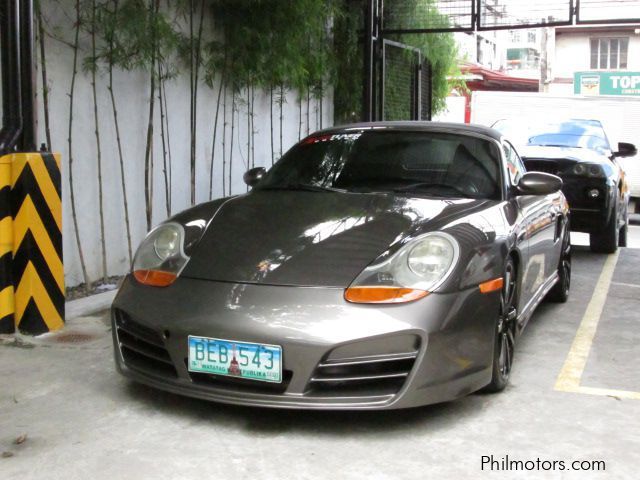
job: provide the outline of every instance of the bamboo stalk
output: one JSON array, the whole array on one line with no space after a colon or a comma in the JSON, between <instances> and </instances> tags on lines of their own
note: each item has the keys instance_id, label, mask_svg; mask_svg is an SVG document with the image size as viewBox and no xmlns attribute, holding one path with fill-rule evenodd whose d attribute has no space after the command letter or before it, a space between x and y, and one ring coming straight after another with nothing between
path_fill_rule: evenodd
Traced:
<instances>
[{"instance_id":1,"label":"bamboo stalk","mask_svg":"<svg viewBox=\"0 0 640 480\"><path fill-rule=\"evenodd\" d=\"M73 48L73 68L69 95L69 111L68 134L69 175L70 196L72 213L72 219L74 227L76 244L85 286L85 292L88 294L91 288L91 283L88 276L83 253L80 237L77 217L75 197L75 192L73 180L73 164L74 160L73 153L72 135L73 131L73 118L74 97L77 73L77 64L79 45L79 36L81 20L80 11L80 0L76 0L75 5L76 14L75 27L75 32Z\"/></svg>"},{"instance_id":2,"label":"bamboo stalk","mask_svg":"<svg viewBox=\"0 0 640 480\"><path fill-rule=\"evenodd\" d=\"M306 132L307 136L309 135L310 131L310 88L308 85L307 90L306 107Z\"/></svg>"},{"instance_id":3,"label":"bamboo stalk","mask_svg":"<svg viewBox=\"0 0 640 480\"><path fill-rule=\"evenodd\" d=\"M319 114L320 116L319 129L323 129L323 107L324 89L323 84L321 79L320 81L319 104Z\"/></svg>"},{"instance_id":4,"label":"bamboo stalk","mask_svg":"<svg viewBox=\"0 0 640 480\"><path fill-rule=\"evenodd\" d=\"M155 80L156 48L156 16L159 9L159 0L151 0L150 4L149 19L152 30L152 48L150 74L149 111L144 162L145 168L145 194L146 216L147 232L151 229L152 225L153 203L153 160L152 151L154 120L155 94L156 87Z\"/></svg>"},{"instance_id":5,"label":"bamboo stalk","mask_svg":"<svg viewBox=\"0 0 640 480\"><path fill-rule=\"evenodd\" d=\"M196 169L196 163L197 145L196 141L197 131L197 104L199 81L199 76L201 60L202 36L203 32L204 10L205 0L201 0L200 14L196 50L196 66L194 84L194 124L193 147L193 170L192 174L193 178L192 185L193 183L192 204L195 204L196 196L196 187L195 183Z\"/></svg>"},{"instance_id":6,"label":"bamboo stalk","mask_svg":"<svg viewBox=\"0 0 640 480\"><path fill-rule=\"evenodd\" d=\"M251 145L251 162L252 168L255 168L255 125L254 121L255 117L254 111L255 105L255 88L253 84L251 86L251 134L252 138Z\"/></svg>"},{"instance_id":7,"label":"bamboo stalk","mask_svg":"<svg viewBox=\"0 0 640 480\"><path fill-rule=\"evenodd\" d=\"M161 128L162 156L163 154L163 175L165 190L165 201L167 217L171 216L170 197L170 191L167 167L167 147L165 135L165 110L163 102L164 84L165 80L162 74L162 66L161 62L158 62L158 99L160 112Z\"/></svg>"},{"instance_id":8,"label":"bamboo stalk","mask_svg":"<svg viewBox=\"0 0 640 480\"><path fill-rule=\"evenodd\" d=\"M273 123L273 100L274 102L273 95L273 86L271 83L270 88L270 133L271 155L271 164L273 167L274 163L274 140L273 136L274 132Z\"/></svg>"},{"instance_id":9,"label":"bamboo stalk","mask_svg":"<svg viewBox=\"0 0 640 480\"><path fill-rule=\"evenodd\" d=\"M45 36L44 27L42 17L40 1L36 1L36 12L38 28L38 40L40 52L40 58L43 92L43 105L46 141L49 151L53 151L51 136L50 125L49 98L49 89L46 65Z\"/></svg>"},{"instance_id":10,"label":"bamboo stalk","mask_svg":"<svg viewBox=\"0 0 640 480\"><path fill-rule=\"evenodd\" d=\"M222 166L222 193L223 197L226 196L226 136L227 122L226 117L227 107L227 86L225 80L224 84L223 105L223 126L222 149L223 159Z\"/></svg>"},{"instance_id":11,"label":"bamboo stalk","mask_svg":"<svg viewBox=\"0 0 640 480\"><path fill-rule=\"evenodd\" d=\"M94 120L96 143L97 162L98 184L99 217L100 223L101 250L103 281L106 284L108 280L106 244L104 220L102 169L102 157L100 136L99 121L98 105L96 83L96 72L97 66L95 62L96 56L96 0L92 0L91 9L92 7L91 44L92 58L93 64L91 70L91 81L93 100Z\"/></svg>"},{"instance_id":12,"label":"bamboo stalk","mask_svg":"<svg viewBox=\"0 0 640 480\"><path fill-rule=\"evenodd\" d=\"M302 139L301 138L302 132L302 102L301 93L303 93L299 91L300 95L298 99L299 115L299 123L298 140Z\"/></svg>"},{"instance_id":13,"label":"bamboo stalk","mask_svg":"<svg viewBox=\"0 0 640 480\"><path fill-rule=\"evenodd\" d=\"M247 111L247 155L246 170L250 169L251 163L250 153L251 147L251 120L250 116L251 114L250 107L251 109L250 94L250 83L246 86L247 94L247 101L246 105ZM248 184L246 188L248 192Z\"/></svg>"},{"instance_id":14,"label":"bamboo stalk","mask_svg":"<svg viewBox=\"0 0 640 480\"><path fill-rule=\"evenodd\" d=\"M168 180L169 185L168 192L168 199L169 211L168 215L171 216L172 212L172 155L171 151L169 112L167 100L166 89L165 81L163 81L162 88L162 102L164 106L165 118L165 123L164 128L166 133L167 151L167 158Z\"/></svg>"},{"instance_id":15,"label":"bamboo stalk","mask_svg":"<svg viewBox=\"0 0 640 480\"><path fill-rule=\"evenodd\" d=\"M195 109L194 88L195 83L194 79L195 75L194 60L194 0L189 0L189 40L190 44L189 59L190 89L190 195L191 205L195 204L195 128L194 121L195 117L194 113Z\"/></svg>"},{"instance_id":16,"label":"bamboo stalk","mask_svg":"<svg viewBox=\"0 0 640 480\"><path fill-rule=\"evenodd\" d=\"M220 84L218 89L218 93L216 107L216 111L214 121L214 127L212 143L212 149L210 166L209 179L209 199L213 199L213 173L215 153L215 148L217 132L219 114L221 95L223 87L225 80L224 69L220 79Z\"/></svg>"},{"instance_id":17,"label":"bamboo stalk","mask_svg":"<svg viewBox=\"0 0 640 480\"><path fill-rule=\"evenodd\" d=\"M131 231L129 215L128 201L126 189L125 174L124 158L120 133L118 114L113 86L114 47L113 40L113 32L111 32L109 40L108 75L108 89L111 101L114 124L120 169L121 183L123 195L123 202L128 253L129 264L132 264L133 257L132 252L132 246ZM117 15L119 4L118 0L114 0L114 16Z\"/></svg>"},{"instance_id":18,"label":"bamboo stalk","mask_svg":"<svg viewBox=\"0 0 640 480\"><path fill-rule=\"evenodd\" d=\"M235 86L232 89L231 124L231 139L229 157L228 180L229 191L229 195L232 195L232 170L234 137L235 119L236 97Z\"/></svg>"},{"instance_id":19,"label":"bamboo stalk","mask_svg":"<svg viewBox=\"0 0 640 480\"><path fill-rule=\"evenodd\" d=\"M280 112L279 119L279 158L281 158L283 154L283 113L284 91L284 86L281 82L280 87L279 112Z\"/></svg>"},{"instance_id":20,"label":"bamboo stalk","mask_svg":"<svg viewBox=\"0 0 640 480\"><path fill-rule=\"evenodd\" d=\"M194 38L194 1L190 0L190 65L191 97L190 108L191 118L190 123L191 131L190 160L191 205L194 205L196 200L196 164L197 142L197 103L199 74L201 59L201 44L203 28L204 12L204 0L201 0L199 24L197 34L197 38Z\"/></svg>"}]
</instances>

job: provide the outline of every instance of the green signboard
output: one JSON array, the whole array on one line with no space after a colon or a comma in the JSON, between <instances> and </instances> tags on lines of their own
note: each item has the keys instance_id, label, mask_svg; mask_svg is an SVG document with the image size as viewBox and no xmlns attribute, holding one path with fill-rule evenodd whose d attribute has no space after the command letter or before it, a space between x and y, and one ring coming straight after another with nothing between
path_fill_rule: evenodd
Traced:
<instances>
[{"instance_id":1,"label":"green signboard","mask_svg":"<svg viewBox=\"0 0 640 480\"><path fill-rule=\"evenodd\" d=\"M594 71L592 72L576 72L574 75L574 93L584 95L623 95L640 96L640 72L604 72Z\"/></svg>"}]
</instances>

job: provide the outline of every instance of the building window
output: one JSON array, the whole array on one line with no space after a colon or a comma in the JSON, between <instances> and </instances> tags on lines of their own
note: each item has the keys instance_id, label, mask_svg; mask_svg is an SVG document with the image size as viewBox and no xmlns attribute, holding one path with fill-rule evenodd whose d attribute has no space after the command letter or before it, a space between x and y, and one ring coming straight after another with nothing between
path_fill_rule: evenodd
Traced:
<instances>
[{"instance_id":1,"label":"building window","mask_svg":"<svg viewBox=\"0 0 640 480\"><path fill-rule=\"evenodd\" d=\"M590 44L591 48L590 65L590 69L607 69L614 70L627 68L627 59L629 38L590 38Z\"/></svg>"},{"instance_id":2,"label":"building window","mask_svg":"<svg viewBox=\"0 0 640 480\"><path fill-rule=\"evenodd\" d=\"M536 43L536 31L534 30L529 30L527 34L529 44L530 43Z\"/></svg>"},{"instance_id":3,"label":"building window","mask_svg":"<svg viewBox=\"0 0 640 480\"><path fill-rule=\"evenodd\" d=\"M511 30L509 33L511 42L515 43L520 42L521 38L521 34L519 30Z\"/></svg>"}]
</instances>

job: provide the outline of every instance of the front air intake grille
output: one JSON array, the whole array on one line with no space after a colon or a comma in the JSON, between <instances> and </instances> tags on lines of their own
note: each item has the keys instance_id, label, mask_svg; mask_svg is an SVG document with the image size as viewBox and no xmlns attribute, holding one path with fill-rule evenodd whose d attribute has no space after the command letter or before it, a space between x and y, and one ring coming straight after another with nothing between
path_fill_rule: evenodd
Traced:
<instances>
[{"instance_id":1,"label":"front air intake grille","mask_svg":"<svg viewBox=\"0 0 640 480\"><path fill-rule=\"evenodd\" d=\"M560 169L559 165L557 161L533 160L526 159L524 161L526 169L529 172L534 171L547 173L555 175L560 175Z\"/></svg>"},{"instance_id":2,"label":"front air intake grille","mask_svg":"<svg viewBox=\"0 0 640 480\"><path fill-rule=\"evenodd\" d=\"M132 320L126 312L116 309L114 313L118 344L125 363L131 369L155 376L177 378L177 373L169 354L165 347L162 337L152 329Z\"/></svg>"},{"instance_id":3,"label":"front air intake grille","mask_svg":"<svg viewBox=\"0 0 640 480\"><path fill-rule=\"evenodd\" d=\"M341 396L366 394L385 395L397 393L403 385L413 366L418 353L418 350L409 352L356 357L336 360L326 360L318 364L309 384L309 394L314 395L336 394Z\"/></svg>"}]
</instances>

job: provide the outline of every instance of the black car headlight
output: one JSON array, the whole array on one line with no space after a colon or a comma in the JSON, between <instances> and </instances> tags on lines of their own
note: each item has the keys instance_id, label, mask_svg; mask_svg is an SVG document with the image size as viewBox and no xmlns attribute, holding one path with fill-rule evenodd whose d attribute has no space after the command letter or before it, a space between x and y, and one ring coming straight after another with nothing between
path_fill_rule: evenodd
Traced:
<instances>
[{"instance_id":1,"label":"black car headlight","mask_svg":"<svg viewBox=\"0 0 640 480\"><path fill-rule=\"evenodd\" d=\"M176 279L186 264L189 258L184 252L185 238L185 231L183 226L174 222L167 222L150 231L137 250L133 263L133 274L137 281L143 284L158 287L164 287L172 284Z\"/></svg>"},{"instance_id":2,"label":"black car headlight","mask_svg":"<svg viewBox=\"0 0 640 480\"><path fill-rule=\"evenodd\" d=\"M605 177L605 173L601 165L595 164L581 163L577 163L570 169L570 173L580 176L585 177L597 178L601 178Z\"/></svg>"},{"instance_id":3,"label":"black car headlight","mask_svg":"<svg viewBox=\"0 0 640 480\"><path fill-rule=\"evenodd\" d=\"M455 266L459 257L459 246L455 238L444 232L432 232L413 239L394 253L387 256L383 255L379 260L365 268L345 291L345 299L350 302L357 303L401 303L416 300L425 296L444 282Z\"/></svg>"}]
</instances>

